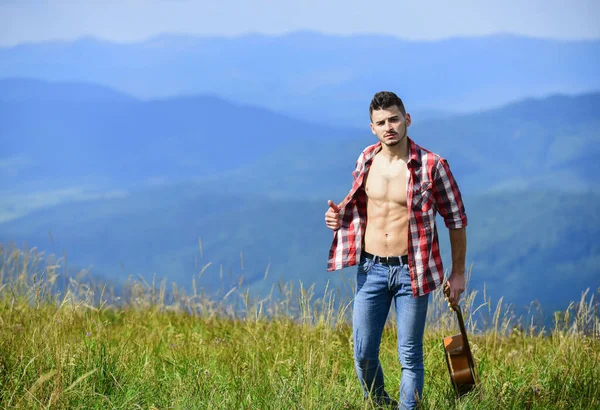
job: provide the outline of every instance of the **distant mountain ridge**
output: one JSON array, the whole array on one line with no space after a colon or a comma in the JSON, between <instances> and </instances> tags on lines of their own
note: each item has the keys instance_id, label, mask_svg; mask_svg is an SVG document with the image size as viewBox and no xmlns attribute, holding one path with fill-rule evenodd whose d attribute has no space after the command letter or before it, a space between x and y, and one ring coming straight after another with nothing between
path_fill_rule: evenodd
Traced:
<instances>
[{"instance_id":1,"label":"distant mountain ridge","mask_svg":"<svg viewBox=\"0 0 600 410\"><path fill-rule=\"evenodd\" d=\"M316 283L318 292L330 278L334 286L350 290L338 276L323 272L331 234L322 224L326 198L338 201L348 192L355 160L364 147L377 141L365 124L361 129L328 127L210 96L185 97L152 101L129 99L92 85L60 85L18 80L10 96L0 102L0 211L14 212L10 222L0 223L0 244L12 240L50 252L68 254L71 267L88 268L107 278L121 279L130 274L167 276L185 286L209 262L213 263L201 282L208 292L224 286L239 286L239 276L256 291L268 292L278 279ZM544 307L562 309L585 288L598 286L600 251L596 238L600 235L596 207L599 203L600 93L523 100L494 110L427 121L415 116L409 134L417 143L447 158L463 192L470 220L468 263L474 262L473 286L480 290L484 281L488 284L488 295L503 296L521 307L537 297ZM101 191L126 190L120 194L86 196L75 189L76 199L48 202L38 190L46 185L58 189L96 187ZM40 209L15 212L23 198L10 202L12 190L26 193L41 203ZM445 228L439 230L446 261L449 250ZM162 185L149 188L147 182L156 177ZM0 87L12 88L7 79ZM200 237L204 256L199 255Z\"/></svg>"},{"instance_id":2,"label":"distant mountain ridge","mask_svg":"<svg viewBox=\"0 0 600 410\"><path fill-rule=\"evenodd\" d=\"M108 87L103 86L96 84L92 84L77 82L59 82L45 81L33 78L10 78L6 79L0 79L0 102L131 102L136 100L136 98Z\"/></svg>"},{"instance_id":3,"label":"distant mountain ridge","mask_svg":"<svg viewBox=\"0 0 600 410\"><path fill-rule=\"evenodd\" d=\"M475 38L456 38L439 41L409 41L377 35L334 36L310 32L296 32L281 36L249 35L234 37L200 37L167 35L132 44L118 44L86 38L77 41L28 44L0 49L0 77L26 76L57 81L82 81L107 85L141 98L157 98L185 93L218 95L229 99L263 107L313 121L335 125L351 124L357 127L367 116L364 106L375 92L385 88L395 91L416 111L441 110L451 112L487 109L530 96L544 96L555 93L581 93L600 89L600 41L558 41L503 35Z\"/></svg>"},{"instance_id":4,"label":"distant mountain ridge","mask_svg":"<svg viewBox=\"0 0 600 410\"><path fill-rule=\"evenodd\" d=\"M192 96L150 101L140 101L102 87L86 84L50 84L44 81L24 80L2 80L0 86L0 129L0 142L3 147L0 157L0 175L4 174L2 185L7 188L33 181L46 181L48 187L56 188L57 184L106 182L114 188L130 188L154 179L162 180L204 177L244 166L269 152L294 140L342 139L357 133L354 129L334 128L313 124L269 111L263 108L244 105L212 96Z\"/></svg>"},{"instance_id":5,"label":"distant mountain ridge","mask_svg":"<svg viewBox=\"0 0 600 410\"><path fill-rule=\"evenodd\" d=\"M236 192L257 190L281 197L321 198L335 194L341 196L355 161L362 148L377 141L366 124L361 128L335 128L307 122L258 108L210 96L193 96L151 101L141 101L103 87L72 83L50 83L31 80L0 80L0 162L1 190L26 189L32 184L50 189L62 189L74 185L101 186L102 190L137 189L153 183L169 183L191 179L204 181L207 191L216 187ZM419 144L441 154L451 162L453 171L460 176L464 191L474 194L491 190L521 188L576 190L598 189L599 164L595 159L600 152L600 92L576 96L557 96L541 99L529 99L489 111L425 121L415 115L408 134Z\"/></svg>"},{"instance_id":6,"label":"distant mountain ridge","mask_svg":"<svg viewBox=\"0 0 600 410\"><path fill-rule=\"evenodd\" d=\"M600 154L600 92L573 97L557 96L541 99L530 99L489 111L465 115L456 115L443 119L421 122L413 116L413 124L409 129L409 134L418 144L439 154L449 160L453 173L459 177L461 189L468 194L519 190L600 191L600 164L596 159ZM296 141L258 160L248 168L227 177L220 176L220 187L268 186L267 191L283 197L288 196L332 199L344 197L356 159L363 148L378 140L366 129L359 138L340 144L336 141Z\"/></svg>"},{"instance_id":7,"label":"distant mountain ridge","mask_svg":"<svg viewBox=\"0 0 600 410\"><path fill-rule=\"evenodd\" d=\"M128 275L165 276L185 286L210 262L200 285L209 293L221 287L241 287L240 277L257 292L266 293L278 280L316 284L318 294L328 282L348 293L354 270L347 270L346 281L323 271L332 233L322 225L326 198L339 202L348 191L356 158L364 147L377 141L369 129L368 104L374 92L388 88L399 93L414 119L408 135L419 144L447 158L463 192L470 221L467 263L474 266L472 286L496 299L502 296L521 307L537 298L545 309L563 309L587 287L600 288L600 227L596 210L600 202L600 41L557 41L505 36L414 43L384 36L331 36L301 31L280 37L253 35L230 38L221 37L163 36L136 44L116 44L92 39L0 48L0 242L12 241L69 256L69 267L87 268L107 278L122 280ZM449 249L446 229L439 231L447 269Z\"/></svg>"}]
</instances>

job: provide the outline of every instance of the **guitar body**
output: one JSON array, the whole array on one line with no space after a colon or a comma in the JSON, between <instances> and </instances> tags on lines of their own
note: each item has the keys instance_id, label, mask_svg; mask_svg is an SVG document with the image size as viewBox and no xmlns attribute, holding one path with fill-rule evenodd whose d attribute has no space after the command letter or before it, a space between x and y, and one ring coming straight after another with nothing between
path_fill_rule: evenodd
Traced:
<instances>
[{"instance_id":1,"label":"guitar body","mask_svg":"<svg viewBox=\"0 0 600 410\"><path fill-rule=\"evenodd\" d=\"M462 315L458 306L454 306L453 309L457 314L461 333L456 335L445 337L442 339L449 373L453 386L458 398L472 390L478 382L473 358L468 341Z\"/></svg>"}]
</instances>

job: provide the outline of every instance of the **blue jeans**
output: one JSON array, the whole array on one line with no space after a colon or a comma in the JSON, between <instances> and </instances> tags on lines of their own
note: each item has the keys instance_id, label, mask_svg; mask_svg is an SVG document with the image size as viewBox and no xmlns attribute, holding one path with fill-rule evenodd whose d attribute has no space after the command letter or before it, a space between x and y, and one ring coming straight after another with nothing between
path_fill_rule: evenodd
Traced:
<instances>
[{"instance_id":1,"label":"blue jeans","mask_svg":"<svg viewBox=\"0 0 600 410\"><path fill-rule=\"evenodd\" d=\"M354 355L356 370L366 398L371 394L375 402L391 402L384 386L384 376L379 359L379 353L382 334L392 301L396 310L398 337L398 357L402 367L402 373L400 387L400 408L413 409L417 407L417 400L422 397L424 378L423 353L423 339L429 295L414 298L412 292L408 265L392 266L384 265L362 255L357 271L357 284L353 310L353 323Z\"/></svg>"}]
</instances>

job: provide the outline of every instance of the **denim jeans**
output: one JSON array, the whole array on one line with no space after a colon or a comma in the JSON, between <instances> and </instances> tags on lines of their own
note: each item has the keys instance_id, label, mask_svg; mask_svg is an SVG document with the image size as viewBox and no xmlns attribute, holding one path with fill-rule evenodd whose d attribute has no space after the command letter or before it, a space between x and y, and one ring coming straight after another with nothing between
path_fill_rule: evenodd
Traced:
<instances>
[{"instance_id":1,"label":"denim jeans","mask_svg":"<svg viewBox=\"0 0 600 410\"><path fill-rule=\"evenodd\" d=\"M398 356L402 369L400 388L400 409L413 409L417 407L417 400L422 397L424 378L423 353L423 339L429 295L414 298L412 292L408 265L388 266L362 256L357 271L357 285L353 308L353 325L354 355L356 370L366 398L370 395L375 402L389 402L390 398L384 388L384 376L379 359L379 353L382 334L392 301L395 307L398 333Z\"/></svg>"}]
</instances>

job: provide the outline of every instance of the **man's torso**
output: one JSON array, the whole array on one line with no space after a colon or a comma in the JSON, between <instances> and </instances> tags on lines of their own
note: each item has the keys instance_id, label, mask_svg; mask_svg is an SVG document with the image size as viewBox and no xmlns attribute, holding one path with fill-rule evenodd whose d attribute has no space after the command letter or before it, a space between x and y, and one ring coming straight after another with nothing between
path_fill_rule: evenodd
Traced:
<instances>
[{"instance_id":1,"label":"man's torso","mask_svg":"<svg viewBox=\"0 0 600 410\"><path fill-rule=\"evenodd\" d=\"M329 254L327 270L331 271L357 265L366 241L370 247L366 250L374 254L381 254L376 247L382 245L375 240L379 238L376 230L369 232L370 240L365 241L367 226L371 225L370 229L385 226L384 234L392 227L399 240L405 239L414 297L426 294L437 288L443 281L443 267L437 235L436 214L439 210L447 227L451 229L459 229L467 226L467 218L458 187L451 173L446 160L409 140L409 160L403 167L406 171L404 180L397 180L394 184L384 181L385 177L394 178L395 172L390 171L379 178L372 177L372 182L365 182L369 177L380 143L368 147L359 155L353 175L353 185L348 195L339 205L340 228L335 231ZM377 214L386 208L376 207L371 210L373 215L369 221L367 202L376 203L378 199L391 199L396 205L392 206L394 212ZM395 249L386 256L403 254L401 242L388 240L387 249ZM402 214L406 218L406 222L401 222ZM370 199L365 195L368 187ZM407 209L403 213L400 203ZM398 230L405 226L404 234ZM377 219L382 216L381 222L377 224ZM397 228L386 224L396 224Z\"/></svg>"},{"instance_id":2,"label":"man's torso","mask_svg":"<svg viewBox=\"0 0 600 410\"><path fill-rule=\"evenodd\" d=\"M364 248L367 252L381 256L393 256L406 255L408 251L408 220L407 193L408 175L406 161L398 159L390 162L381 155L376 155L365 179L364 188L367 199L367 220L364 239Z\"/></svg>"}]
</instances>

